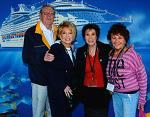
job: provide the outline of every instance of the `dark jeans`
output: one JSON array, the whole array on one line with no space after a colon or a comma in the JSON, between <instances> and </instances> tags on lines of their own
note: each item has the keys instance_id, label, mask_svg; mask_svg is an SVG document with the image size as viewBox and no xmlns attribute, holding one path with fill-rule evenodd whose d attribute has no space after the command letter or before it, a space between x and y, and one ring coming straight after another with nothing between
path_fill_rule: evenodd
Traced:
<instances>
[{"instance_id":1,"label":"dark jeans","mask_svg":"<svg viewBox=\"0 0 150 117\"><path fill-rule=\"evenodd\" d=\"M85 117L108 117L108 107L110 96L109 92L104 88L90 87L82 87L80 94L81 96L81 101L83 102L85 111Z\"/></svg>"},{"instance_id":2,"label":"dark jeans","mask_svg":"<svg viewBox=\"0 0 150 117\"><path fill-rule=\"evenodd\" d=\"M101 109L105 108L107 109L108 107L110 96L109 92L105 89L104 88L90 87L82 87L81 92L80 90L80 94L81 100L86 107L99 108L103 108Z\"/></svg>"}]
</instances>

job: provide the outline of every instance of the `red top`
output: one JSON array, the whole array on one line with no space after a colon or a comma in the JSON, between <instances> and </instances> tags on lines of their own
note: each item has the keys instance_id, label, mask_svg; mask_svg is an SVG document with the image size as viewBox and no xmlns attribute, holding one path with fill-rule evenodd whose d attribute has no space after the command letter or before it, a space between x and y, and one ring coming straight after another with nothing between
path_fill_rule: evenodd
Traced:
<instances>
[{"instance_id":1,"label":"red top","mask_svg":"<svg viewBox=\"0 0 150 117\"><path fill-rule=\"evenodd\" d=\"M100 87L100 88L104 87L104 80L103 76L102 69L99 59L98 55L98 51L96 52L95 56L94 55L93 57L90 55L86 57L86 64L85 73L84 82L84 86L91 87ZM94 69L95 72L94 72L92 77L91 66L92 64L93 67L94 59L94 58L96 56L95 60ZM90 66L90 62L91 64Z\"/></svg>"}]
</instances>

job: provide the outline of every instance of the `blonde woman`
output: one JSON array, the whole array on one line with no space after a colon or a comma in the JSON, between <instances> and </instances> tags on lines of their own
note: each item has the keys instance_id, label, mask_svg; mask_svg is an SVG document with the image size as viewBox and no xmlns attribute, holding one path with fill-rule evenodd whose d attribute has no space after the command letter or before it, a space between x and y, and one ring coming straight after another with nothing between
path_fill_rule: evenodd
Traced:
<instances>
[{"instance_id":1,"label":"blonde woman","mask_svg":"<svg viewBox=\"0 0 150 117\"><path fill-rule=\"evenodd\" d=\"M69 96L73 95L72 90L72 83L74 75L73 76L74 57L71 47L76 35L76 26L72 23L67 21L63 21L58 27L58 38L60 39L60 43L55 43L55 44L51 46L51 48L49 52L54 55L54 59L52 62L48 62L48 74L50 74L48 80L48 92L51 109L52 115L54 117L71 117L71 111L68 110L67 107L68 104L67 97L71 97Z\"/></svg>"}]
</instances>

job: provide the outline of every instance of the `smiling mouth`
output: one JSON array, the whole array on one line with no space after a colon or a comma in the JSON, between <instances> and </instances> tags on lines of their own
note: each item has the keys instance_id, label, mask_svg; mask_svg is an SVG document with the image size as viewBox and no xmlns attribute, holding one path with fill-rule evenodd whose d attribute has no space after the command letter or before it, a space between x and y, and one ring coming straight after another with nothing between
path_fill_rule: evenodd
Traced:
<instances>
[{"instance_id":1,"label":"smiling mouth","mask_svg":"<svg viewBox=\"0 0 150 117\"><path fill-rule=\"evenodd\" d=\"M72 39L66 39L66 41L70 41Z\"/></svg>"},{"instance_id":2,"label":"smiling mouth","mask_svg":"<svg viewBox=\"0 0 150 117\"><path fill-rule=\"evenodd\" d=\"M89 43L93 43L95 41L89 41Z\"/></svg>"}]
</instances>

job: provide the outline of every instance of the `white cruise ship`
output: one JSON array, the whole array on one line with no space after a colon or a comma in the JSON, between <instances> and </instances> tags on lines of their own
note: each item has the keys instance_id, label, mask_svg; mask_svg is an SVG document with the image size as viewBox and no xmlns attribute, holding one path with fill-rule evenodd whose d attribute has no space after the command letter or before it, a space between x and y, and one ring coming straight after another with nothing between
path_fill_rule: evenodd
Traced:
<instances>
[{"instance_id":1,"label":"white cruise ship","mask_svg":"<svg viewBox=\"0 0 150 117\"><path fill-rule=\"evenodd\" d=\"M57 25L60 23L64 20L68 20L73 22L77 25L75 26L83 26L84 24L91 23L101 24L101 23L120 22L131 22L131 18L129 17L130 18L121 17L112 13L108 12L107 10L103 10L101 9L85 3L84 2L83 0L80 2L75 2L74 0L68 1L70 0L56 0L53 2L47 4L51 4L55 8L56 12L55 19L54 23ZM1 47L22 47L23 45L24 34L27 29L32 26L36 24L39 19L39 11L41 8L41 6L38 7L32 6L29 8L23 4L19 4L19 10L17 10L17 11L12 8L11 7L11 12L10 14L5 20L2 24L0 31L1 32L0 34L1 38L0 43Z\"/></svg>"}]
</instances>

